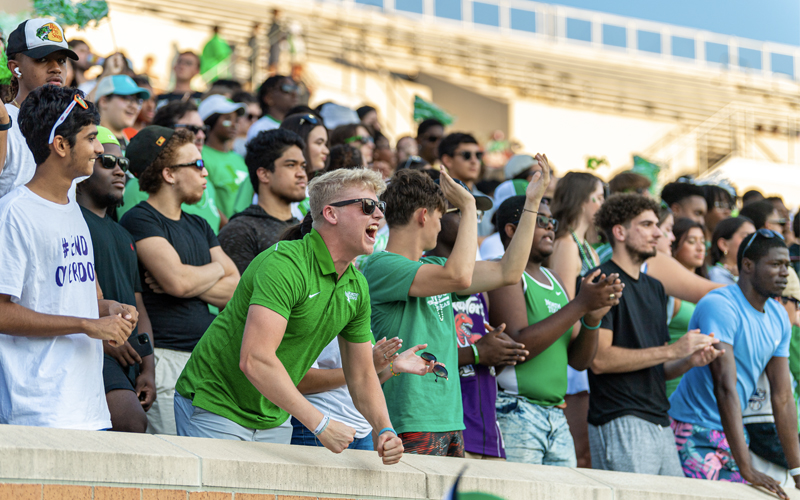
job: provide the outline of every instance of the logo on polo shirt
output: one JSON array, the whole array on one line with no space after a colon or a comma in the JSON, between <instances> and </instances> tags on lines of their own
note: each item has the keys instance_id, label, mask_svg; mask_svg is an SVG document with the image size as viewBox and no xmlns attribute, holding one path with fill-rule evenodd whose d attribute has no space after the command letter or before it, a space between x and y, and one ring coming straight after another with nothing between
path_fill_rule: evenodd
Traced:
<instances>
[{"instance_id":1,"label":"logo on polo shirt","mask_svg":"<svg viewBox=\"0 0 800 500\"><path fill-rule=\"evenodd\" d=\"M354 292L346 291L345 290L345 295L347 299L348 303L350 303L350 302L358 299L359 294Z\"/></svg>"},{"instance_id":2,"label":"logo on polo shirt","mask_svg":"<svg viewBox=\"0 0 800 500\"><path fill-rule=\"evenodd\" d=\"M54 23L47 23L37 29L36 33L36 37L42 40L42 41L63 42L63 34L58 26Z\"/></svg>"}]
</instances>

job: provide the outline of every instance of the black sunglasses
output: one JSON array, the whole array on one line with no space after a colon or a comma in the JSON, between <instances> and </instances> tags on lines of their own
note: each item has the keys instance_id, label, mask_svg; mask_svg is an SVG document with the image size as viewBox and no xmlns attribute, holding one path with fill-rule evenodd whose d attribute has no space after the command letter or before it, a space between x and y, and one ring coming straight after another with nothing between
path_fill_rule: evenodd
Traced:
<instances>
[{"instance_id":1,"label":"black sunglasses","mask_svg":"<svg viewBox=\"0 0 800 500\"><path fill-rule=\"evenodd\" d=\"M557 231L559 226L559 222L558 220L543 214L538 214L536 218L536 222L538 227L543 229L547 229L551 224L553 227L553 231ZM518 225L519 223L519 219L513 224Z\"/></svg>"},{"instance_id":2,"label":"black sunglasses","mask_svg":"<svg viewBox=\"0 0 800 500\"><path fill-rule=\"evenodd\" d=\"M361 203L363 213L366 215L370 215L374 213L376 207L380 209L381 212L385 214L386 201L378 201L368 198L361 198L359 199L354 199L337 202L328 204L330 205L328 206L341 207L357 203Z\"/></svg>"},{"instance_id":3,"label":"black sunglasses","mask_svg":"<svg viewBox=\"0 0 800 500\"><path fill-rule=\"evenodd\" d=\"M207 134L209 130L208 126L199 126L187 124L175 124L172 128L184 128L196 135L198 132L202 131Z\"/></svg>"},{"instance_id":4,"label":"black sunglasses","mask_svg":"<svg viewBox=\"0 0 800 500\"><path fill-rule=\"evenodd\" d=\"M169 168L191 167L195 167L200 170L201 170L205 168L203 159L199 159L192 162L181 164L173 165Z\"/></svg>"},{"instance_id":5,"label":"black sunglasses","mask_svg":"<svg viewBox=\"0 0 800 500\"><path fill-rule=\"evenodd\" d=\"M128 158L122 157L118 157L114 155L110 154L102 154L96 159L100 161L102 167L109 170L113 169L118 165L123 172L127 172L129 167L130 161Z\"/></svg>"},{"instance_id":6,"label":"black sunglasses","mask_svg":"<svg viewBox=\"0 0 800 500\"><path fill-rule=\"evenodd\" d=\"M795 298L782 296L783 297L780 297L781 302L785 305L790 302L794 304L796 308L800 309L800 301L796 300Z\"/></svg>"},{"instance_id":7,"label":"black sunglasses","mask_svg":"<svg viewBox=\"0 0 800 500\"><path fill-rule=\"evenodd\" d=\"M749 240L742 253L742 258L746 258L746 254L751 245L755 239L759 236L761 236L766 239L770 239L778 237L782 240L784 239L783 235L774 231L765 228L761 228L751 235Z\"/></svg>"},{"instance_id":8,"label":"black sunglasses","mask_svg":"<svg viewBox=\"0 0 800 500\"><path fill-rule=\"evenodd\" d=\"M433 372L436 377L435 381L438 382L438 378L443 378L448 381L448 370L443 366L438 364L434 365ZM430 362L431 361L435 363L437 362L437 358L432 353L424 352L419 356L423 359Z\"/></svg>"},{"instance_id":9,"label":"black sunglasses","mask_svg":"<svg viewBox=\"0 0 800 500\"><path fill-rule=\"evenodd\" d=\"M466 151L462 151L457 153L456 152L456 156L461 156L465 161L469 161L472 157L474 153L475 156L475 157L478 161L482 161L484 154L484 153L479 151L477 152Z\"/></svg>"}]
</instances>

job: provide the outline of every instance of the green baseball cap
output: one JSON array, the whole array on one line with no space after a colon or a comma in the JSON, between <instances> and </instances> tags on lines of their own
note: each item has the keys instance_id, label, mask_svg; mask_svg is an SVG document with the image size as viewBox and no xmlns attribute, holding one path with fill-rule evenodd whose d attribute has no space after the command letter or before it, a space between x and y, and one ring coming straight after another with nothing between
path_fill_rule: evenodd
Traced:
<instances>
[{"instance_id":1,"label":"green baseball cap","mask_svg":"<svg viewBox=\"0 0 800 500\"><path fill-rule=\"evenodd\" d=\"M101 144L112 144L119 145L119 141L110 130L105 127L101 126L97 126L98 133L97 138Z\"/></svg>"}]
</instances>

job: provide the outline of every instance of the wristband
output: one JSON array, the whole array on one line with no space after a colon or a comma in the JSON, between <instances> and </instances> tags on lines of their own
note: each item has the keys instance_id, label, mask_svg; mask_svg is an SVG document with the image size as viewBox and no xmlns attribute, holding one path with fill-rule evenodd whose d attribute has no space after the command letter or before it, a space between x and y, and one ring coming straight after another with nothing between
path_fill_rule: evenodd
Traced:
<instances>
[{"instance_id":1,"label":"wristband","mask_svg":"<svg viewBox=\"0 0 800 500\"><path fill-rule=\"evenodd\" d=\"M0 124L0 131L6 131L12 128L13 122L12 118L9 115L9 122L6 124Z\"/></svg>"},{"instance_id":2,"label":"wristband","mask_svg":"<svg viewBox=\"0 0 800 500\"><path fill-rule=\"evenodd\" d=\"M793 477L800 475L800 467L795 467L797 468L789 469L788 471L789 475Z\"/></svg>"},{"instance_id":3,"label":"wristband","mask_svg":"<svg viewBox=\"0 0 800 500\"><path fill-rule=\"evenodd\" d=\"M530 210L523 207L523 211L529 212L535 214L539 215L539 212Z\"/></svg>"},{"instance_id":4,"label":"wristband","mask_svg":"<svg viewBox=\"0 0 800 500\"><path fill-rule=\"evenodd\" d=\"M399 375L399 373L395 373L393 370L393 362L390 362L390 371L392 375L393 376L395 377Z\"/></svg>"},{"instance_id":5,"label":"wristband","mask_svg":"<svg viewBox=\"0 0 800 500\"><path fill-rule=\"evenodd\" d=\"M379 436L386 432L390 432L396 435L397 437L397 434L395 430L393 428L389 427L385 427L379 431L378 436Z\"/></svg>"},{"instance_id":6,"label":"wristband","mask_svg":"<svg viewBox=\"0 0 800 500\"><path fill-rule=\"evenodd\" d=\"M595 326L594 327L587 325L583 318L582 317L580 321L582 325L582 326L588 330L597 330L600 326L602 322L602 321Z\"/></svg>"},{"instance_id":7,"label":"wristband","mask_svg":"<svg viewBox=\"0 0 800 500\"><path fill-rule=\"evenodd\" d=\"M328 415L324 415L323 418L316 428L313 432L314 436L319 436L327 427L330 421L330 417Z\"/></svg>"},{"instance_id":8,"label":"wristband","mask_svg":"<svg viewBox=\"0 0 800 500\"><path fill-rule=\"evenodd\" d=\"M477 365L479 364L479 353L476 345L475 344L471 344L471 346L474 356L474 364Z\"/></svg>"}]
</instances>

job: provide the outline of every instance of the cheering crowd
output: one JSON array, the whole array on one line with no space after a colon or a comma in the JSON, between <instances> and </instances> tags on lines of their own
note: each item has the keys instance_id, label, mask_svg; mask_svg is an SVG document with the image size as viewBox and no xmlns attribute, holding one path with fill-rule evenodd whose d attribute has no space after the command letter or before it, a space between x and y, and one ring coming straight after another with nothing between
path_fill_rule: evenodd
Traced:
<instances>
[{"instance_id":1,"label":"cheering crowd","mask_svg":"<svg viewBox=\"0 0 800 500\"><path fill-rule=\"evenodd\" d=\"M201 60L189 51L176 58L176 88L160 96L122 61L94 82L81 74L91 53L83 41L65 41L60 25L44 18L24 21L4 42L13 79L0 119L0 424L152 433L326 447L337 454L347 448L375 450L387 465L410 453L747 482L785 496L782 488L800 483L796 380L800 378L799 216L792 219L782 200L751 191L739 199L733 187L678 180L657 191L646 176L623 171L607 184L589 172L570 172L557 180L545 154L515 155L506 162L503 182L482 179L482 148L471 134L447 130L436 118L420 122L416 137L399 138L394 148L381 131L378 110L326 103L314 109L298 104L299 83L287 76L270 76L254 96L223 80L201 95L188 86Z\"/></svg>"}]
</instances>

